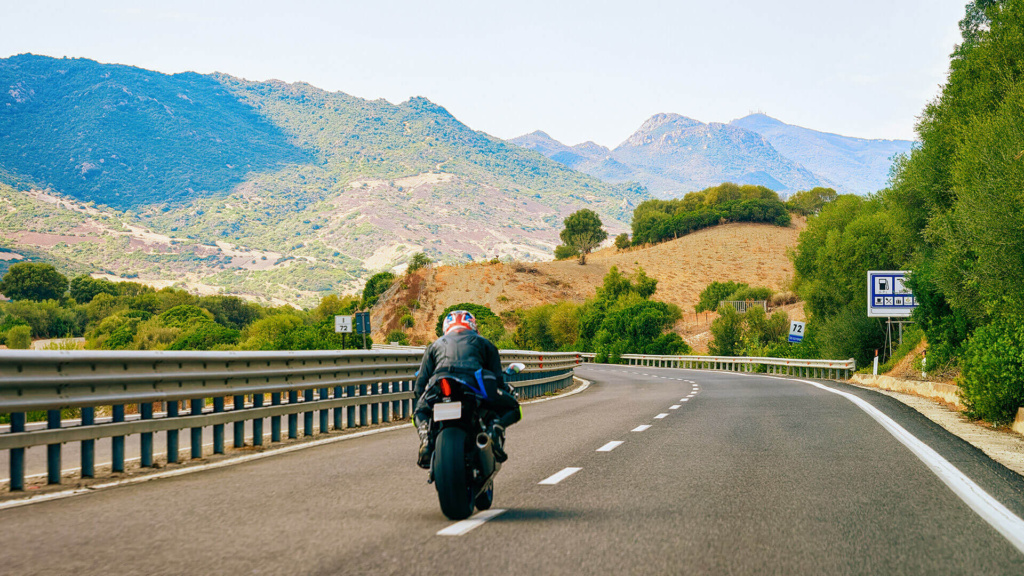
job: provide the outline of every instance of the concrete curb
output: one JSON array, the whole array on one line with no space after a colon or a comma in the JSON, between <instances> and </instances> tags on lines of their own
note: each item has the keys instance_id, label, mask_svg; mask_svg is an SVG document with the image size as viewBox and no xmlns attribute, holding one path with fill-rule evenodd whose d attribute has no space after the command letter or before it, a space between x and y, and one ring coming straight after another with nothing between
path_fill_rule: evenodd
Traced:
<instances>
[{"instance_id":1,"label":"concrete curb","mask_svg":"<svg viewBox=\"0 0 1024 576\"><path fill-rule=\"evenodd\" d=\"M949 403L962 410L964 407L959 396L959 388L954 385L923 381L923 382L903 380L883 375L878 376L862 374L856 374L852 376L851 381L864 386L879 388L892 391L912 394Z\"/></svg>"}]
</instances>

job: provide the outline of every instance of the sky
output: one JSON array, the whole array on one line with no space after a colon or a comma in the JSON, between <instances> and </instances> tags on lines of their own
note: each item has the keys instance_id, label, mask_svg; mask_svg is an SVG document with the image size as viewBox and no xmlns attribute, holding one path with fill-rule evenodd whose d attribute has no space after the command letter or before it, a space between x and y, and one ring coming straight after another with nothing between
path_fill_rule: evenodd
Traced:
<instances>
[{"instance_id":1,"label":"sky","mask_svg":"<svg viewBox=\"0 0 1024 576\"><path fill-rule=\"evenodd\" d=\"M22 53L89 58L102 62L133 65L166 73L218 71L252 80L302 81L324 89L398 103L412 96L425 96L473 128L507 139L539 129L568 144L591 140L613 148L655 113L672 112L707 122L725 122L759 111L788 123L863 138L914 139L915 120L945 80L966 0L862 0L853 3L812 0L649 1L606 2L602 0L489 2L415 1L206 1L195 2L0 0L5 25L0 36L0 58Z\"/></svg>"}]
</instances>

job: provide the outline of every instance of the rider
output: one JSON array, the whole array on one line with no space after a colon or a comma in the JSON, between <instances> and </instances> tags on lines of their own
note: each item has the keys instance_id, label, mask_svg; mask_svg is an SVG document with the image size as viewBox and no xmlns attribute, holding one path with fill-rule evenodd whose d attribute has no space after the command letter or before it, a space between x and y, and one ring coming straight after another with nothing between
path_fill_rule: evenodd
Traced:
<instances>
[{"instance_id":1,"label":"rider","mask_svg":"<svg viewBox=\"0 0 1024 576\"><path fill-rule=\"evenodd\" d=\"M521 410L511 387L504 382L499 353L494 344L477 333L476 318L469 312L462 309L448 313L443 323L443 336L432 343L425 351L414 389L417 400L413 418L421 441L418 456L418 466L429 470L435 439L431 431L432 407L437 398L436 382L445 377L462 380L481 378L488 398L482 400L482 406L498 416L491 424L490 434L496 460L503 463L507 458L503 446L505 428L521 419Z\"/></svg>"}]
</instances>

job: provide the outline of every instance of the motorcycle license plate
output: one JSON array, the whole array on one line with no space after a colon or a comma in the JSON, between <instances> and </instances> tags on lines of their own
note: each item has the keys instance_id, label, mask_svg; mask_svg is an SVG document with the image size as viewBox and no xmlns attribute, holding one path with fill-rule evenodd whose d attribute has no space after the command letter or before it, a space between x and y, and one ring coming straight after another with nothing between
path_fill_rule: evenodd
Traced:
<instances>
[{"instance_id":1,"label":"motorcycle license plate","mask_svg":"<svg viewBox=\"0 0 1024 576\"><path fill-rule=\"evenodd\" d=\"M461 418L462 412L461 402L450 402L446 403L436 403L433 408L433 418L435 422L440 421L453 420Z\"/></svg>"}]
</instances>

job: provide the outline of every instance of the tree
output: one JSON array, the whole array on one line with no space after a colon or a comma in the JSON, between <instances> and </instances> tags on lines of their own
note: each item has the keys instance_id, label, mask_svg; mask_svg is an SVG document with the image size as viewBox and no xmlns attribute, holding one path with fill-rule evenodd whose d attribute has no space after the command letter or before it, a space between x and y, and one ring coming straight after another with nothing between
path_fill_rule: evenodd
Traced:
<instances>
[{"instance_id":1,"label":"tree","mask_svg":"<svg viewBox=\"0 0 1024 576\"><path fill-rule=\"evenodd\" d=\"M373 275L367 282L363 291L363 297L362 308L370 308L376 304L381 294L385 292L391 287L395 280L395 274L385 271Z\"/></svg>"},{"instance_id":2,"label":"tree","mask_svg":"<svg viewBox=\"0 0 1024 576\"><path fill-rule=\"evenodd\" d=\"M106 279L95 279L87 275L80 275L71 280L69 286L69 292L71 297L80 304L89 304L97 294L104 293L113 296L118 296L118 289L116 284Z\"/></svg>"},{"instance_id":3,"label":"tree","mask_svg":"<svg viewBox=\"0 0 1024 576\"><path fill-rule=\"evenodd\" d=\"M50 264L25 262L12 265L0 281L0 292L13 300L58 300L63 297L68 288L68 280Z\"/></svg>"},{"instance_id":4,"label":"tree","mask_svg":"<svg viewBox=\"0 0 1024 576\"><path fill-rule=\"evenodd\" d=\"M27 326L22 325L10 328L7 332L6 337L6 344L9 349L28 349L31 345L31 329Z\"/></svg>"},{"instance_id":5,"label":"tree","mask_svg":"<svg viewBox=\"0 0 1024 576\"><path fill-rule=\"evenodd\" d=\"M588 254L608 237L598 214L590 209L581 209L568 216L563 222L565 227L560 233L560 238L565 246L575 250L579 256L579 264L584 265Z\"/></svg>"},{"instance_id":6,"label":"tree","mask_svg":"<svg viewBox=\"0 0 1024 576\"><path fill-rule=\"evenodd\" d=\"M427 266L433 262L426 254L422 252L414 253L409 262L406 272L411 273Z\"/></svg>"},{"instance_id":7,"label":"tree","mask_svg":"<svg viewBox=\"0 0 1024 576\"><path fill-rule=\"evenodd\" d=\"M622 233L615 237L615 247L620 251L630 247L631 244L628 233Z\"/></svg>"}]
</instances>

